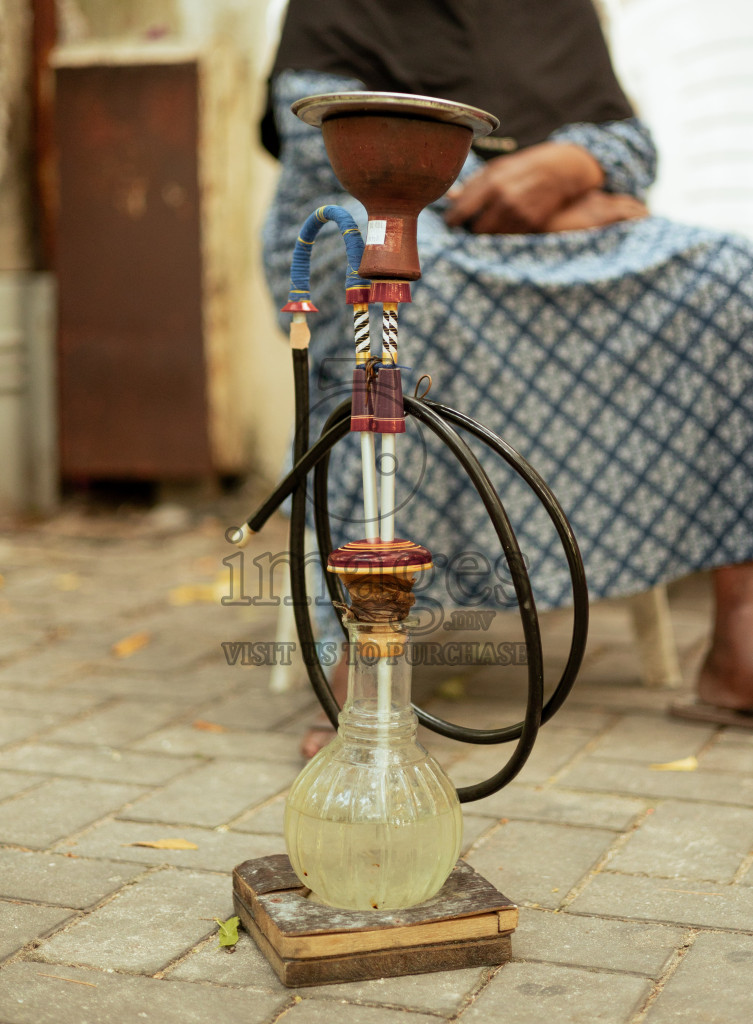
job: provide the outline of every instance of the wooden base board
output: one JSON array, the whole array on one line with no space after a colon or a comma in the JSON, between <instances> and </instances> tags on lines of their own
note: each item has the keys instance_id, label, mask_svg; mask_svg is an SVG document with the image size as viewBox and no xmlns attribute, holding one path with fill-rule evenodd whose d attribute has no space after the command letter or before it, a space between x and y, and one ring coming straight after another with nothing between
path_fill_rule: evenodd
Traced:
<instances>
[{"instance_id":1,"label":"wooden base board","mask_svg":"<svg viewBox=\"0 0 753 1024\"><path fill-rule=\"evenodd\" d=\"M345 911L308 900L309 890L302 886L284 854L243 862L232 873L235 911L284 984L291 987L394 976L505 963L511 958L511 934L517 925L518 908L463 861L459 861L439 894L419 906L395 911Z\"/></svg>"}]
</instances>

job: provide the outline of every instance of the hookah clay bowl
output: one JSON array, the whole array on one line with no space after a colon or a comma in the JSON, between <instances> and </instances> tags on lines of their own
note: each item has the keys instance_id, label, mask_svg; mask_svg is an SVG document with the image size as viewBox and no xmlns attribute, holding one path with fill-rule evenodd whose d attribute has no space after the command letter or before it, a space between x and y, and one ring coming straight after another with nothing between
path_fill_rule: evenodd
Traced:
<instances>
[{"instance_id":1,"label":"hookah clay bowl","mask_svg":"<svg viewBox=\"0 0 753 1024\"><path fill-rule=\"evenodd\" d=\"M415 280L421 276L416 242L416 219L422 208L441 197L457 178L474 139L497 128L498 119L476 108L454 102L404 94L357 92L308 97L294 104L291 110L307 123L321 127L330 162L341 185L365 205L370 219L366 245L359 271L365 278Z\"/></svg>"}]
</instances>

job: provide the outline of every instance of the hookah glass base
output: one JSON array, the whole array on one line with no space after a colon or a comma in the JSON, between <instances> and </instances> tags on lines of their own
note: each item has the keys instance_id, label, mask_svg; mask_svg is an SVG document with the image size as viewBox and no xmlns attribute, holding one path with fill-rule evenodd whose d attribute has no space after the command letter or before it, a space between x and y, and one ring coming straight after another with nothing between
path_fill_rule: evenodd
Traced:
<instances>
[{"instance_id":1,"label":"hookah glass base","mask_svg":"<svg viewBox=\"0 0 753 1024\"><path fill-rule=\"evenodd\" d=\"M458 858L462 834L462 818L456 790L440 766L416 740L417 720L410 706L410 673L409 641L403 624L348 622L350 636L348 697L340 717L338 736L306 766L289 792L285 815L285 835L290 862L300 881L325 903L344 909L396 909L412 906L433 896L442 887Z\"/></svg>"}]
</instances>

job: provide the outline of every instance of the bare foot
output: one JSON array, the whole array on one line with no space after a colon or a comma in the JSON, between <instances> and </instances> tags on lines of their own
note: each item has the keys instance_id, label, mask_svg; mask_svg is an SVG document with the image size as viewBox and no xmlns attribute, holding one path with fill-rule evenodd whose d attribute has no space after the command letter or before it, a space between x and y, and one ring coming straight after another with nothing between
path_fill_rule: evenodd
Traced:
<instances>
[{"instance_id":1,"label":"bare foot","mask_svg":"<svg viewBox=\"0 0 753 1024\"><path fill-rule=\"evenodd\" d=\"M336 731L322 711L314 723L308 727L301 741L300 750L301 756L308 761L329 743L336 736Z\"/></svg>"},{"instance_id":2,"label":"bare foot","mask_svg":"<svg viewBox=\"0 0 753 1024\"><path fill-rule=\"evenodd\" d=\"M714 571L713 582L716 605L716 613L711 645L699 674L697 685L698 697L704 702L720 707L742 710L753 710L753 563L748 563L723 567Z\"/></svg>"},{"instance_id":3,"label":"bare foot","mask_svg":"<svg viewBox=\"0 0 753 1024\"><path fill-rule=\"evenodd\" d=\"M557 232L600 227L625 220L640 219L648 216L648 209L644 204L631 195L608 193L598 189L593 189L551 216L544 226L543 231Z\"/></svg>"},{"instance_id":4,"label":"bare foot","mask_svg":"<svg viewBox=\"0 0 753 1024\"><path fill-rule=\"evenodd\" d=\"M323 710L318 713L314 722L307 730L301 741L300 752L303 758L310 760L334 738L336 731ZM334 671L331 685L334 696L341 707L344 703L347 693L347 683L348 667L344 657L338 663Z\"/></svg>"}]
</instances>

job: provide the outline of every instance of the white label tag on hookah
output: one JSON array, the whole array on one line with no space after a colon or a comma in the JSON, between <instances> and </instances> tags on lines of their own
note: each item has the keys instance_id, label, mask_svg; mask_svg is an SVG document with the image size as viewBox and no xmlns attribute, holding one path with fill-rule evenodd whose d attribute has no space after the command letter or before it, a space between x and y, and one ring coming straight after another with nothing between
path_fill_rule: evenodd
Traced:
<instances>
[{"instance_id":1,"label":"white label tag on hookah","mask_svg":"<svg viewBox=\"0 0 753 1024\"><path fill-rule=\"evenodd\" d=\"M374 220L368 222L366 245L383 245L385 241L387 220Z\"/></svg>"}]
</instances>

